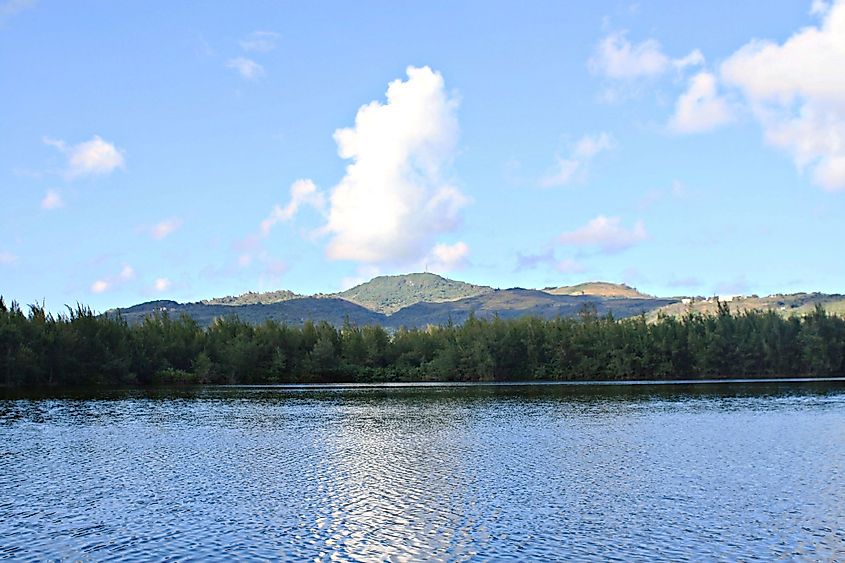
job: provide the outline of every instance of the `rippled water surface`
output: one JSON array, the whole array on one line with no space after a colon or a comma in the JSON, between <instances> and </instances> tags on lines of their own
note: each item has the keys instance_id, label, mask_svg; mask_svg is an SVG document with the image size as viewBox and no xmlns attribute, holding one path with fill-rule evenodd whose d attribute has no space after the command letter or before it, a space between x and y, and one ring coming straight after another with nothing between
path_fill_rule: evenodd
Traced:
<instances>
[{"instance_id":1,"label":"rippled water surface","mask_svg":"<svg viewBox=\"0 0 845 563\"><path fill-rule=\"evenodd\" d=\"M221 388L57 394L41 397L5 394L0 397L0 557L18 560L199 559L484 560L617 559L624 560L845 560L845 382L805 383L744 383L693 385L584 385L268 388Z\"/></svg>"}]
</instances>

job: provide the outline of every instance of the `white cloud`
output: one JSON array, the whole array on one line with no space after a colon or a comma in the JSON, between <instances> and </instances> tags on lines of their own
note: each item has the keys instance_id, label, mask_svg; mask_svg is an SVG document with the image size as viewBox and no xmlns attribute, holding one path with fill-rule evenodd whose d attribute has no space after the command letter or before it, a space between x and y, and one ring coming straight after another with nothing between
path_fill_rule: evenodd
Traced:
<instances>
[{"instance_id":1,"label":"white cloud","mask_svg":"<svg viewBox=\"0 0 845 563\"><path fill-rule=\"evenodd\" d=\"M170 218L153 225L149 230L150 236L157 240L162 240L167 237L181 227L182 223L182 220L177 218Z\"/></svg>"},{"instance_id":2,"label":"white cloud","mask_svg":"<svg viewBox=\"0 0 845 563\"><path fill-rule=\"evenodd\" d=\"M627 229L621 225L621 220L617 217L607 217L603 215L599 215L581 228L561 234L558 239L559 244L578 246L597 247L602 253L609 254L615 253L625 250L646 239L648 235L642 221L638 221L631 229Z\"/></svg>"},{"instance_id":3,"label":"white cloud","mask_svg":"<svg viewBox=\"0 0 845 563\"><path fill-rule=\"evenodd\" d=\"M403 263L418 262L428 254L437 235L452 230L460 220L460 210L469 200L443 177L443 169L451 162L457 138L456 100L448 95L441 75L428 67L407 67L408 80L395 80L388 85L385 103L374 101L358 109L353 127L336 130L334 135L340 157L351 160L342 179L331 191L327 223L322 231L331 236L327 249L328 257L335 260L351 260L369 263Z\"/></svg>"},{"instance_id":4,"label":"white cloud","mask_svg":"<svg viewBox=\"0 0 845 563\"><path fill-rule=\"evenodd\" d=\"M704 64L704 56L697 48L685 56L677 59L672 59L664 53L659 42L654 39L650 39L634 44L627 39L624 32L615 32L606 36L600 41L588 63L588 67L593 74L601 75L614 80L629 80L650 77L655 77L663 74L671 68L682 70L688 67Z\"/></svg>"},{"instance_id":5,"label":"white cloud","mask_svg":"<svg viewBox=\"0 0 845 563\"><path fill-rule=\"evenodd\" d=\"M135 278L135 271L130 265L126 264L122 268L118 274L107 278L98 279L91 284L90 289L91 293L99 294L116 288Z\"/></svg>"},{"instance_id":6,"label":"white cloud","mask_svg":"<svg viewBox=\"0 0 845 563\"><path fill-rule=\"evenodd\" d=\"M166 278L157 278L154 282L154 287L155 291L159 292L163 292L170 288L171 284L170 280Z\"/></svg>"},{"instance_id":7,"label":"white cloud","mask_svg":"<svg viewBox=\"0 0 845 563\"><path fill-rule=\"evenodd\" d=\"M287 205L283 207L276 205L269 216L261 222L260 228L263 235L267 236L275 224L288 221L294 217L302 205L309 205L322 212L325 206L325 197L317 188L311 179L301 179L296 181L291 185L290 192L290 199Z\"/></svg>"},{"instance_id":8,"label":"white cloud","mask_svg":"<svg viewBox=\"0 0 845 563\"><path fill-rule=\"evenodd\" d=\"M269 52L275 49L278 41L281 36L279 33L268 31L255 31L240 41L239 44L244 51L253 52Z\"/></svg>"},{"instance_id":9,"label":"white cloud","mask_svg":"<svg viewBox=\"0 0 845 563\"><path fill-rule=\"evenodd\" d=\"M830 8L830 3L825 0L813 0L811 5L810 14L813 15L822 16L826 15Z\"/></svg>"},{"instance_id":10,"label":"white cloud","mask_svg":"<svg viewBox=\"0 0 845 563\"><path fill-rule=\"evenodd\" d=\"M716 77L712 73L706 72L701 72L689 79L689 86L686 92L680 96L676 104L675 112L668 125L671 131L684 134L710 131L730 122L733 118L731 110L726 100L718 94Z\"/></svg>"},{"instance_id":11,"label":"white cloud","mask_svg":"<svg viewBox=\"0 0 845 563\"><path fill-rule=\"evenodd\" d=\"M663 53L659 42L653 39L649 39L637 44L630 43L622 32L617 32L609 35L600 41L593 56L589 61L588 66L593 73L602 75L614 79L627 79L648 76L656 76L666 71L670 64L670 59Z\"/></svg>"},{"instance_id":12,"label":"white cloud","mask_svg":"<svg viewBox=\"0 0 845 563\"><path fill-rule=\"evenodd\" d=\"M553 170L540 179L540 186L545 187L555 187L565 185L585 174L589 162L597 155L614 147L613 139L607 132L596 135L586 135L579 140L568 157L562 157L558 155L556 164Z\"/></svg>"},{"instance_id":13,"label":"white cloud","mask_svg":"<svg viewBox=\"0 0 845 563\"><path fill-rule=\"evenodd\" d=\"M237 57L228 60L225 67L236 70L245 80L254 80L261 77L265 74L264 67L255 61L244 57Z\"/></svg>"},{"instance_id":14,"label":"white cloud","mask_svg":"<svg viewBox=\"0 0 845 563\"><path fill-rule=\"evenodd\" d=\"M65 176L69 179L92 175L106 175L118 168L124 167L124 159L123 152L110 143L95 135L91 140L74 145L67 145L64 141L45 137L42 141L46 144L54 147L66 155L67 161Z\"/></svg>"},{"instance_id":15,"label":"white cloud","mask_svg":"<svg viewBox=\"0 0 845 563\"><path fill-rule=\"evenodd\" d=\"M429 255L427 262L428 270L436 272L445 272L457 270L465 266L469 256L469 246L465 243L460 241L451 245L441 243L434 246Z\"/></svg>"},{"instance_id":16,"label":"white cloud","mask_svg":"<svg viewBox=\"0 0 845 563\"><path fill-rule=\"evenodd\" d=\"M751 41L728 58L721 66L721 75L724 81L739 88L746 98L762 128L767 142L790 153L800 169L810 168L815 183L830 191L845 190L845 73L841 71L845 57L845 2L839 1L828 8L820 25L803 28L781 44L759 40ZM817 4L817 11L822 10L822 4Z\"/></svg>"},{"instance_id":17,"label":"white cloud","mask_svg":"<svg viewBox=\"0 0 845 563\"><path fill-rule=\"evenodd\" d=\"M0 251L0 265L9 265L13 264L18 261L18 256L10 252L6 251Z\"/></svg>"},{"instance_id":18,"label":"white cloud","mask_svg":"<svg viewBox=\"0 0 845 563\"><path fill-rule=\"evenodd\" d=\"M50 189L46 192L45 196L41 199L41 204L42 209L47 210L52 210L60 208L64 206L64 203L60 193L58 191Z\"/></svg>"},{"instance_id":19,"label":"white cloud","mask_svg":"<svg viewBox=\"0 0 845 563\"><path fill-rule=\"evenodd\" d=\"M697 49L695 49L684 57L672 61L672 65L678 70L683 70L689 67L693 67L703 65L705 62L705 58L701 51Z\"/></svg>"},{"instance_id":20,"label":"white cloud","mask_svg":"<svg viewBox=\"0 0 845 563\"><path fill-rule=\"evenodd\" d=\"M97 294L105 292L110 288L110 284L105 280L97 280L93 282L90 288L91 292Z\"/></svg>"}]
</instances>

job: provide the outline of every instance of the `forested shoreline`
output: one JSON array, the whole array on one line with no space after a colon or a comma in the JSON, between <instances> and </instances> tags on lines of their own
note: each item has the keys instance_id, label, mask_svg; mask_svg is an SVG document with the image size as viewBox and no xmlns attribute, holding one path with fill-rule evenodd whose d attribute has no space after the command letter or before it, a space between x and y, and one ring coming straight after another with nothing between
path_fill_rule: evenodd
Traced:
<instances>
[{"instance_id":1,"label":"forested shoreline","mask_svg":"<svg viewBox=\"0 0 845 563\"><path fill-rule=\"evenodd\" d=\"M98 315L86 307L68 308L68 314L52 315L36 304L25 309L0 299L0 386L17 387L93 385L250 384L398 381L630 380L738 377L800 377L845 375L845 319L828 314L820 307L807 316L784 318L771 311L732 314L726 304L720 304L717 315L688 314L681 318L663 317L650 324L642 317L621 320L598 316L587 308L576 318L468 319L464 324L400 330L390 333L380 326L354 326L348 323L339 328L323 322L294 327L269 321L255 326L232 317L218 319L206 330L188 317L172 318L162 313L132 326L119 316Z\"/></svg>"}]
</instances>

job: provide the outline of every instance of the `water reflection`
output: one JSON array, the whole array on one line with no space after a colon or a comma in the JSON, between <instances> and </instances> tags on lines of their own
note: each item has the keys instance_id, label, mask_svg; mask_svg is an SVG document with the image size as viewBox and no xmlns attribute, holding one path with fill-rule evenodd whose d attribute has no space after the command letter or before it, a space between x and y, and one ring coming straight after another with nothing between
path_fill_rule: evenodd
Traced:
<instances>
[{"instance_id":1,"label":"water reflection","mask_svg":"<svg viewBox=\"0 0 845 563\"><path fill-rule=\"evenodd\" d=\"M350 387L211 388L53 393L49 396L7 394L0 402L0 559L204 559L208 558L362 560L616 559L838 559L845 549L845 493L840 476L845 468L845 386L844 382L653 385Z\"/></svg>"}]
</instances>

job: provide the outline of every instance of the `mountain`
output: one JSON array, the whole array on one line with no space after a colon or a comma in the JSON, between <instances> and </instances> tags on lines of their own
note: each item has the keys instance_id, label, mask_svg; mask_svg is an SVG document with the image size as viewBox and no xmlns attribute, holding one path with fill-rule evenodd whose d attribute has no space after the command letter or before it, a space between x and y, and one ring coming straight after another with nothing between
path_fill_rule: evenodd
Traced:
<instances>
[{"instance_id":1,"label":"mountain","mask_svg":"<svg viewBox=\"0 0 845 563\"><path fill-rule=\"evenodd\" d=\"M623 298L646 299L654 297L643 293L625 284L618 284L607 282L596 281L583 283L571 286L552 287L544 288L543 291L554 295L586 295L616 298Z\"/></svg>"},{"instance_id":2,"label":"mountain","mask_svg":"<svg viewBox=\"0 0 845 563\"><path fill-rule=\"evenodd\" d=\"M451 302L492 292L494 288L447 279L433 273L414 273L405 275L381 276L332 296L338 297L380 313L390 314L410 305L421 302L434 303Z\"/></svg>"},{"instance_id":3,"label":"mountain","mask_svg":"<svg viewBox=\"0 0 845 563\"><path fill-rule=\"evenodd\" d=\"M425 272L400 276L381 276L340 293L303 296L285 290L263 293L252 293L185 304L172 301L154 301L111 311L106 314L119 313L131 323L141 322L147 316L165 312L171 316L188 315L204 326L212 324L216 318L235 315L244 321L256 324L269 320L299 326L307 320L328 322L339 327L347 319L358 326L378 324L390 329L424 327L431 324L462 323L472 314L480 318L534 316L545 318L577 316L587 309L603 316L610 313L617 319L645 314L650 321L661 315L681 317L691 311L705 314L717 312L717 299L700 297L656 298L642 293L627 285L595 282L537 290L517 288L503 290L456 281ZM772 310L784 316L811 312L816 305L821 305L831 314L845 314L845 296L816 293L784 294L736 297L728 302L731 311Z\"/></svg>"}]
</instances>

